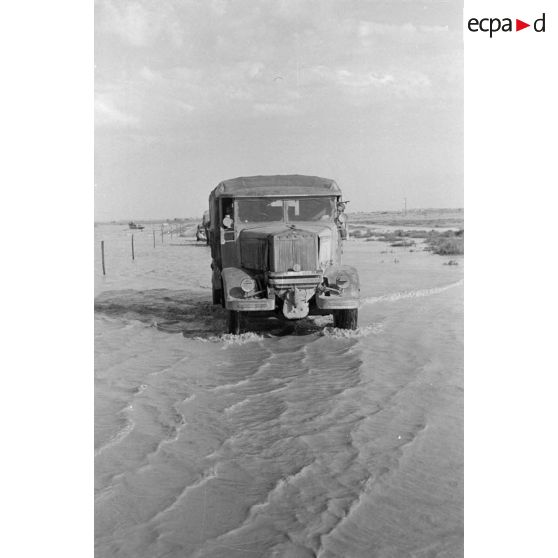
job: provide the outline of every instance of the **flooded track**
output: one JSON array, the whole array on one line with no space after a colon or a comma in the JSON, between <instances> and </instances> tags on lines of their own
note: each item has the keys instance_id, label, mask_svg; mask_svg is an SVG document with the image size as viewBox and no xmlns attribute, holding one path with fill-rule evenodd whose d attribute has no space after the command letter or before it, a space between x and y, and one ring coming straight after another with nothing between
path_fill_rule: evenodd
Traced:
<instances>
[{"instance_id":1,"label":"flooded track","mask_svg":"<svg viewBox=\"0 0 558 558\"><path fill-rule=\"evenodd\" d=\"M209 249L185 239L153 249L148 234L143 247L139 241L135 263L124 258L129 233L108 225L95 230L111 252L106 277L96 276L95 405L96 557L333 557L424 558L461 556L463 552L463 305L462 266L443 266L444 259L424 252L397 251L396 257L385 257L383 243L351 241L346 244L345 262L359 267L363 299L357 332L336 330L327 316L286 323L270 318L249 323L251 330L238 336L225 334L224 311L210 304Z\"/></svg>"}]
</instances>

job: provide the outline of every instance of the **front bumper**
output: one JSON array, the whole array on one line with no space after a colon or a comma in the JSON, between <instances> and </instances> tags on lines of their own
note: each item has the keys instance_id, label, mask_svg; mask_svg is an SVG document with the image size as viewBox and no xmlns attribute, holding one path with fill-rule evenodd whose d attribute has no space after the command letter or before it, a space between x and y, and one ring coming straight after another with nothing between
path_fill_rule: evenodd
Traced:
<instances>
[{"instance_id":1,"label":"front bumper","mask_svg":"<svg viewBox=\"0 0 558 558\"><path fill-rule=\"evenodd\" d=\"M323 281L323 273L319 271L312 272L306 271L301 271L297 272L291 271L286 272L267 272L267 282L269 286L279 290L293 288L295 287L301 289L315 289Z\"/></svg>"},{"instance_id":2,"label":"front bumper","mask_svg":"<svg viewBox=\"0 0 558 558\"><path fill-rule=\"evenodd\" d=\"M275 298L253 299L239 299L228 297L225 303L226 309L237 311L273 311L275 308Z\"/></svg>"},{"instance_id":3,"label":"front bumper","mask_svg":"<svg viewBox=\"0 0 558 558\"><path fill-rule=\"evenodd\" d=\"M308 310L308 302L312 306L311 298L315 298L315 308L326 313L334 310L355 309L359 307L358 275L349 268L345 268L345 273L354 277L349 288L342 291L323 288L322 283L324 277L322 271L280 272L267 272L265 280L268 296L261 298L247 296L242 292L240 285L243 279L250 276L246 271L236 268L225 268L222 273L225 299L225 307L230 310L245 312L263 312L275 310L278 298L287 303L288 294L293 291L304 294L304 302ZM332 269L332 273L337 273L337 269Z\"/></svg>"}]
</instances>

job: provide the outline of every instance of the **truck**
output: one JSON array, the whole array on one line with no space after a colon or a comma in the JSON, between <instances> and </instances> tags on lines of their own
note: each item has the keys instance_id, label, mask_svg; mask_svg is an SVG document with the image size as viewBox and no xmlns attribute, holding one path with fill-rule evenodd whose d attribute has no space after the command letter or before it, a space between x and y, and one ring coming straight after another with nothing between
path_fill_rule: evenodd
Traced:
<instances>
[{"instance_id":1,"label":"truck","mask_svg":"<svg viewBox=\"0 0 558 558\"><path fill-rule=\"evenodd\" d=\"M201 223L198 224L196 228L196 241L202 241L209 245L209 240L208 231L210 223L209 222L209 211L205 211L203 214Z\"/></svg>"},{"instance_id":2,"label":"truck","mask_svg":"<svg viewBox=\"0 0 558 558\"><path fill-rule=\"evenodd\" d=\"M221 305L227 310L227 331L237 335L253 315L266 313L285 320L299 320L311 315L333 315L334 326L343 329L357 329L360 288L358 272L354 267L342 264L343 243L348 237L347 219L341 190L334 180L315 176L297 175L273 175L232 178L221 182L210 192L208 240L211 249L212 295L213 304Z\"/></svg>"}]
</instances>

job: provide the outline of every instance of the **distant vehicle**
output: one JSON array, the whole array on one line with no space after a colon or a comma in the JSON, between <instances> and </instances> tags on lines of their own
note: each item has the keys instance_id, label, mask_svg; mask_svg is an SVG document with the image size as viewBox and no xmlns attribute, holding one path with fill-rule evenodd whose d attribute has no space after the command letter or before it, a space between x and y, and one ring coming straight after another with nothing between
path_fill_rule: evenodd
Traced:
<instances>
[{"instance_id":1,"label":"distant vehicle","mask_svg":"<svg viewBox=\"0 0 558 558\"><path fill-rule=\"evenodd\" d=\"M199 241L203 241L207 243L207 236L205 228L200 224L197 225L196 236L196 240Z\"/></svg>"},{"instance_id":2,"label":"distant vehicle","mask_svg":"<svg viewBox=\"0 0 558 558\"><path fill-rule=\"evenodd\" d=\"M204 241L209 245L209 235L208 233L210 224L209 221L209 211L205 211L202 218L202 222L197 225L196 234L196 241Z\"/></svg>"},{"instance_id":3,"label":"distant vehicle","mask_svg":"<svg viewBox=\"0 0 558 558\"><path fill-rule=\"evenodd\" d=\"M228 311L228 332L236 334L240 333L241 319L257 312L274 312L278 316L288 320L297 320L312 314L333 314L335 327L346 329L357 329L360 286L358 272L354 267L341 265L342 241L347 238L347 223L341 191L334 180L311 176L291 175L235 178L221 182L211 193L209 198L210 214L209 239L212 257L212 282L213 304L222 304Z\"/></svg>"},{"instance_id":4,"label":"distant vehicle","mask_svg":"<svg viewBox=\"0 0 558 558\"><path fill-rule=\"evenodd\" d=\"M128 224L130 229L137 230L143 230L145 227L132 221L131 220Z\"/></svg>"}]
</instances>

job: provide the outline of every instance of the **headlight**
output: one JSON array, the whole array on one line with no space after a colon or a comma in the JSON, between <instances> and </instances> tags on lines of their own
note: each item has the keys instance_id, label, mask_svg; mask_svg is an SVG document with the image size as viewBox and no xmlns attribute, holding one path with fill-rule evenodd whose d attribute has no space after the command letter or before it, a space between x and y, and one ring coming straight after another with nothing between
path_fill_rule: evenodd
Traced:
<instances>
[{"instance_id":1,"label":"headlight","mask_svg":"<svg viewBox=\"0 0 558 558\"><path fill-rule=\"evenodd\" d=\"M348 276L344 274L341 274L337 276L336 283L338 287L342 289L346 288L350 284L350 280Z\"/></svg>"},{"instance_id":2,"label":"headlight","mask_svg":"<svg viewBox=\"0 0 558 558\"><path fill-rule=\"evenodd\" d=\"M255 289L255 281L251 278L247 277L243 279L242 280L240 284L241 289L246 293L248 293Z\"/></svg>"}]
</instances>

